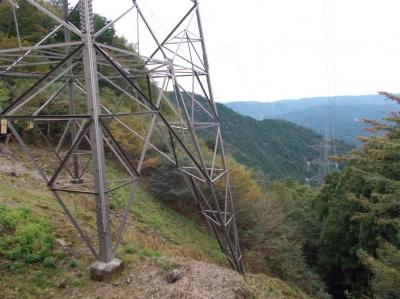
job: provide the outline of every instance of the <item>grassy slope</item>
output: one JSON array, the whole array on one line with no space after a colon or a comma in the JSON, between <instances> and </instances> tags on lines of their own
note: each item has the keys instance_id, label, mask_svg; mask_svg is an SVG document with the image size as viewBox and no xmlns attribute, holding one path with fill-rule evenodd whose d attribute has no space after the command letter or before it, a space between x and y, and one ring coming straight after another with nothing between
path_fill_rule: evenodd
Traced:
<instances>
[{"instance_id":1,"label":"grassy slope","mask_svg":"<svg viewBox=\"0 0 400 299\"><path fill-rule=\"evenodd\" d=\"M60 208L38 178L26 163L15 163L0 157L0 203L4 204L10 208L25 207L51 224L52 232L56 239L61 239L69 245L63 247L56 241L54 245L55 268L46 268L39 264L24 267L18 271L12 271L0 267L0 298L33 298L76 297L87 296L99 288L99 284L89 280L88 269L93 260L62 212ZM197 260L219 265L226 266L225 260L220 252L216 241L208 233L206 229L170 209L161 202L151 197L145 189L141 188L137 192L128 226L123 243L118 253L119 257L123 259L127 266L124 277L132 273L134 279L141 276L145 277L148 267L156 267L159 276L173 264L167 261L178 256L191 260ZM262 276L250 275L248 284L253 294L260 298L307 298L301 292L287 285L278 279ZM75 202L71 208L76 214L79 220L86 222L89 234L93 235L94 220L86 211L88 207ZM120 209L116 207L112 212L112 218L122 215ZM101 285L112 294L115 285ZM126 285L125 294L132 294L132 286ZM139 297L142 290L137 289ZM0 251L0 259L4 258Z\"/></svg>"}]
</instances>

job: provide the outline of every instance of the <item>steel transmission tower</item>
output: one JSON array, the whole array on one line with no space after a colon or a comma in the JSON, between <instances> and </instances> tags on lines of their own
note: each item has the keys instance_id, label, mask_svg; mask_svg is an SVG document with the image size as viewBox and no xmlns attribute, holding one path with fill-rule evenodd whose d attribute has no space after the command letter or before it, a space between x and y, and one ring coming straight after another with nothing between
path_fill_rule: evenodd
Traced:
<instances>
[{"instance_id":1,"label":"steel transmission tower","mask_svg":"<svg viewBox=\"0 0 400 299\"><path fill-rule=\"evenodd\" d=\"M337 162L332 161L331 157L336 156L336 147L333 130L332 126L328 126L328 121L325 125L325 129L323 139L320 144L312 146L319 150L319 158L308 162L308 172L312 174L315 169L316 175L306 178L306 182L310 184L315 184L319 185L323 183L324 179L330 172L334 170L338 170L339 166Z\"/></svg>"},{"instance_id":2,"label":"steel transmission tower","mask_svg":"<svg viewBox=\"0 0 400 299\"><path fill-rule=\"evenodd\" d=\"M306 179L306 182L312 184L322 184L325 178L330 172L339 168L339 164L331 159L331 158L337 155L336 134L336 100L334 93L335 85L333 79L335 77L334 58L335 58L333 45L334 35L334 3L327 0L324 0L324 27L326 42L325 48L326 52L326 71L327 89L330 95L327 104L327 114L325 119L325 123L322 124L324 131L323 139L320 144L314 145L313 147L319 150L319 158L312 161L308 161L308 174L315 174Z\"/></svg>"},{"instance_id":3,"label":"steel transmission tower","mask_svg":"<svg viewBox=\"0 0 400 299\"><path fill-rule=\"evenodd\" d=\"M58 15L41 2L33 0L3 1L2 5L8 5L16 27L18 46L0 50L0 78L15 90L13 101L0 113L0 118L7 120L9 129L30 158L65 213L97 261L91 270L96 278L102 279L104 270L119 262L115 258L117 248L121 241L138 182L148 157L156 153L168 161L178 169L192 193L201 213L219 242L220 247L234 269L243 274L242 257L240 251L228 170L226 163L218 116L210 81L209 68L197 0L187 0L181 16L167 34L161 36L155 31L142 9L140 0L127 1L131 6L117 18L95 32L93 20L92 0L80 0L75 7L69 7L67 0L63 4L62 11ZM18 3L30 4L32 10L37 10L53 24L53 29L34 44L28 45L19 34ZM117 47L101 42L102 35L122 18L134 18L138 33L133 47ZM81 218L74 214L69 203L72 197L93 203L96 217L97 238L91 236ZM43 157L36 156L35 148L26 140L31 134L30 129L49 146L55 162L49 165ZM121 217L110 216L109 204L115 192L128 187L130 196L124 201L124 212ZM107 164L119 162L124 174L117 178L109 176ZM138 149L131 153L123 143L123 138L127 138ZM71 16L79 11L80 27L71 23ZM206 136L212 143L206 151L201 138ZM109 100L105 89L118 95L118 100ZM154 45L152 51L146 50L141 42ZM18 90L19 86L27 86L26 81L31 85L23 91ZM116 134L116 128L125 135Z\"/></svg>"}]
</instances>

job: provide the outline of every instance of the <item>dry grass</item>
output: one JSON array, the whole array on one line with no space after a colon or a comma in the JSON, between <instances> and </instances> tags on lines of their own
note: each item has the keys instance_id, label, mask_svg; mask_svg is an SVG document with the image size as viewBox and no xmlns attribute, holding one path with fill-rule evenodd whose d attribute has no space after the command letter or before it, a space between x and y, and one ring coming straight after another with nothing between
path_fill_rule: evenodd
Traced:
<instances>
[{"instance_id":1,"label":"dry grass","mask_svg":"<svg viewBox=\"0 0 400 299\"><path fill-rule=\"evenodd\" d=\"M271 278L261 275L250 275L245 282L242 276L231 270L211 264L187 259L177 258L169 259L165 258L161 258L157 260L147 261L135 266L130 267L126 269L121 278L111 285L105 284L90 284L84 293L79 294L75 293L71 294L71 298L83 298L87 299L96 298L127 298L138 299L146 298L151 299L162 298L173 299L177 298L186 299L239 299L244 298L287 299L293 298L304 299L308 297L302 293L288 286L278 279ZM176 282L171 284L167 283L165 279L166 272L176 267L181 272L182 278ZM165 267L165 264L171 264L175 267Z\"/></svg>"}]
</instances>

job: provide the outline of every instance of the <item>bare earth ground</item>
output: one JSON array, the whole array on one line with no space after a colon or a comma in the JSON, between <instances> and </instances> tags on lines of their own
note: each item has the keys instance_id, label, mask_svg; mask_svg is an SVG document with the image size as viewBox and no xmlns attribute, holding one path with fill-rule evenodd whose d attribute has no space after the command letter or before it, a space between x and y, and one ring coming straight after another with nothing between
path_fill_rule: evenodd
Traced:
<instances>
[{"instance_id":1,"label":"bare earth ground","mask_svg":"<svg viewBox=\"0 0 400 299\"><path fill-rule=\"evenodd\" d=\"M87 299L96 298L128 298L137 299L146 298L153 299L158 298L207 299L211 298L216 299L243 299L258 298L273 299L296 298L308 298L302 294L287 288L280 280L261 275L248 275L245 279L240 275L234 271L211 264L187 259L176 258L170 259L162 258L156 261L150 261L137 266L129 267L124 271L122 277L111 284L97 283L91 283L84 293L71 292L71 298L83 298ZM181 272L182 278L174 283L168 283L165 278L166 274L173 268L176 268ZM280 282L282 288L279 287Z\"/></svg>"},{"instance_id":2,"label":"bare earth ground","mask_svg":"<svg viewBox=\"0 0 400 299\"><path fill-rule=\"evenodd\" d=\"M167 271L163 270L157 263L145 263L137 267L127 269L122 277L111 285L107 284L101 284L93 291L88 291L91 293L73 295L72 298L194 298L198 299L213 298L239 298L240 294L247 295L246 299L250 293L242 278L234 272L211 264L190 260L182 260L176 259L175 262L183 278L174 283L167 283L165 277Z\"/></svg>"}]
</instances>

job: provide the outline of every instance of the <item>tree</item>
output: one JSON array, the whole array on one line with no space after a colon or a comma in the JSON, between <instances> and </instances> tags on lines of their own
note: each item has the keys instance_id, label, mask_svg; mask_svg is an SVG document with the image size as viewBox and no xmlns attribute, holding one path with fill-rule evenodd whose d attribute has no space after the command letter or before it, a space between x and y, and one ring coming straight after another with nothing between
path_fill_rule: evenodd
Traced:
<instances>
[{"instance_id":1,"label":"tree","mask_svg":"<svg viewBox=\"0 0 400 299\"><path fill-rule=\"evenodd\" d=\"M379 293L383 292L382 288L386 288L387 295L392 293L390 284L377 283L389 273L394 273L395 269L389 270L390 265L382 263L389 251L381 249L390 247L392 252L399 250L400 242L399 236L400 222L399 218L400 208L400 114L394 111L382 122L367 120L363 120L372 127L367 130L384 133L379 135L361 139L363 145L360 150L354 150L342 158L348 165L347 170L329 175L317 199L316 204L321 222L321 229L318 253L318 264L322 275L327 281L332 292L340 299L346 290L358 298L364 295L371 295L376 296L374 286L371 287L369 278L372 273L375 285L379 285ZM400 98L387 93L380 93L388 98L400 104ZM389 296L380 298L393 298Z\"/></svg>"},{"instance_id":2,"label":"tree","mask_svg":"<svg viewBox=\"0 0 400 299\"><path fill-rule=\"evenodd\" d=\"M33 42L38 42L46 34L54 28L55 24L53 21L40 11L26 1L20 0L17 1L18 7L16 11L18 22L18 27L21 38L26 41ZM11 11L11 5L9 2L5 2L0 7L0 27L3 34L8 38L17 36L16 31L16 25L14 21L13 14ZM57 15L61 14L58 7L47 1L36 1Z\"/></svg>"},{"instance_id":3,"label":"tree","mask_svg":"<svg viewBox=\"0 0 400 299\"><path fill-rule=\"evenodd\" d=\"M386 242L382 242L377 251L377 259L369 255L364 251L359 252L361 262L372 272L373 276L371 285L374 296L374 298L381 299L394 299L400 297L400 252L398 248Z\"/></svg>"}]
</instances>

